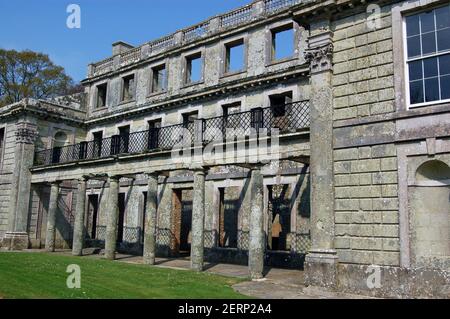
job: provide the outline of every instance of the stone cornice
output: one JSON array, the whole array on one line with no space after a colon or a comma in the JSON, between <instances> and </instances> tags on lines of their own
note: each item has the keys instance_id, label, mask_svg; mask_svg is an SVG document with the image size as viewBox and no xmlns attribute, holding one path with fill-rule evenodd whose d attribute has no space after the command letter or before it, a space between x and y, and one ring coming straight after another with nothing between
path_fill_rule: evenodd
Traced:
<instances>
[{"instance_id":1,"label":"stone cornice","mask_svg":"<svg viewBox=\"0 0 450 319\"><path fill-rule=\"evenodd\" d=\"M0 118L4 119L13 118L26 114L31 114L43 119L50 119L65 122L71 125L80 126L84 126L85 115L85 111L74 109L44 101L39 101L28 99L26 99L18 103L11 105L4 110L0 110ZM72 113L78 113L79 116L76 116Z\"/></svg>"}]
</instances>

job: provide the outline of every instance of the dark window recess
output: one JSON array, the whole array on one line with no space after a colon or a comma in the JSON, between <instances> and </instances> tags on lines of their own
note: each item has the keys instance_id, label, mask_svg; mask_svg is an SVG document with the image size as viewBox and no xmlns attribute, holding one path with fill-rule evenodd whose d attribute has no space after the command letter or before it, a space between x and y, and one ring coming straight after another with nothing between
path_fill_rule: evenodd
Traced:
<instances>
[{"instance_id":1,"label":"dark window recess","mask_svg":"<svg viewBox=\"0 0 450 319\"><path fill-rule=\"evenodd\" d=\"M272 113L274 117L284 117L286 114L286 108L288 104L292 103L292 92L289 92L281 94L273 95L269 97L270 101L270 105L272 108Z\"/></svg>"},{"instance_id":2,"label":"dark window recess","mask_svg":"<svg viewBox=\"0 0 450 319\"><path fill-rule=\"evenodd\" d=\"M162 92L166 90L167 88L167 84L166 86L167 80L167 73L165 65L164 64L159 66L152 68L152 77L153 75L152 82L152 91L153 93Z\"/></svg>"},{"instance_id":3,"label":"dark window recess","mask_svg":"<svg viewBox=\"0 0 450 319\"><path fill-rule=\"evenodd\" d=\"M0 169L3 159L4 140L5 138L5 128L0 128Z\"/></svg>"},{"instance_id":4,"label":"dark window recess","mask_svg":"<svg viewBox=\"0 0 450 319\"><path fill-rule=\"evenodd\" d=\"M87 155L88 147L88 142L82 141L84 142L80 142L79 147L79 159L86 159Z\"/></svg>"},{"instance_id":5,"label":"dark window recess","mask_svg":"<svg viewBox=\"0 0 450 319\"><path fill-rule=\"evenodd\" d=\"M199 82L203 79L202 70L203 66L202 65L202 57L201 53L198 53L193 55L186 57L186 74L185 83L188 84L198 82Z\"/></svg>"},{"instance_id":6,"label":"dark window recess","mask_svg":"<svg viewBox=\"0 0 450 319\"><path fill-rule=\"evenodd\" d=\"M122 97L122 101L130 101L134 99L135 83L134 75L130 75L123 78L123 86Z\"/></svg>"},{"instance_id":7,"label":"dark window recess","mask_svg":"<svg viewBox=\"0 0 450 319\"><path fill-rule=\"evenodd\" d=\"M140 241L142 245L144 242L145 229L147 212L147 191L143 192L143 206L142 219L141 224L142 222Z\"/></svg>"},{"instance_id":8,"label":"dark window recess","mask_svg":"<svg viewBox=\"0 0 450 319\"><path fill-rule=\"evenodd\" d=\"M103 132L101 131L97 132L94 132L93 135L93 156L94 158L99 157L101 157L102 153L102 148Z\"/></svg>"},{"instance_id":9,"label":"dark window recess","mask_svg":"<svg viewBox=\"0 0 450 319\"><path fill-rule=\"evenodd\" d=\"M96 239L97 231L98 208L99 199L99 195L93 194L95 195L89 195L88 200L88 219L87 217L88 222L87 226L88 230L89 235L90 233L91 239Z\"/></svg>"},{"instance_id":10,"label":"dark window recess","mask_svg":"<svg viewBox=\"0 0 450 319\"><path fill-rule=\"evenodd\" d=\"M251 127L257 130L258 133L259 129L263 128L263 120L264 122L263 115L263 109L261 108L256 108L251 110Z\"/></svg>"},{"instance_id":11,"label":"dark window recess","mask_svg":"<svg viewBox=\"0 0 450 319\"><path fill-rule=\"evenodd\" d=\"M107 83L103 83L105 84L98 85L97 88L97 98L96 107L99 108L104 107L106 106L107 96Z\"/></svg>"},{"instance_id":12,"label":"dark window recess","mask_svg":"<svg viewBox=\"0 0 450 319\"><path fill-rule=\"evenodd\" d=\"M120 145L120 153L128 153L129 151L130 130L130 126L119 127Z\"/></svg>"},{"instance_id":13,"label":"dark window recess","mask_svg":"<svg viewBox=\"0 0 450 319\"><path fill-rule=\"evenodd\" d=\"M239 126L238 125L240 121L236 121L236 117L231 118L231 115L239 113L241 110L241 102L237 102L228 104L222 106L224 119L223 122L223 128L222 128L224 133L227 128L231 129L234 128L238 128Z\"/></svg>"},{"instance_id":14,"label":"dark window recess","mask_svg":"<svg viewBox=\"0 0 450 319\"><path fill-rule=\"evenodd\" d=\"M53 147L52 156L52 163L59 163L61 158L62 148L60 147Z\"/></svg>"},{"instance_id":15,"label":"dark window recess","mask_svg":"<svg viewBox=\"0 0 450 319\"><path fill-rule=\"evenodd\" d=\"M125 193L119 193L118 200L119 216L118 221L117 236L117 240L118 244L123 242L125 238L124 239L125 224L124 226L125 220L125 214L126 204L125 197Z\"/></svg>"},{"instance_id":16,"label":"dark window recess","mask_svg":"<svg viewBox=\"0 0 450 319\"><path fill-rule=\"evenodd\" d=\"M192 112L183 114L183 124L185 128L187 128L192 124L193 124L196 119L198 119L198 112L196 111Z\"/></svg>"},{"instance_id":17,"label":"dark window recess","mask_svg":"<svg viewBox=\"0 0 450 319\"><path fill-rule=\"evenodd\" d=\"M148 124L149 130L148 149L154 149L158 148L159 144L159 140L161 125L161 120L155 120L153 121L149 121Z\"/></svg>"}]
</instances>

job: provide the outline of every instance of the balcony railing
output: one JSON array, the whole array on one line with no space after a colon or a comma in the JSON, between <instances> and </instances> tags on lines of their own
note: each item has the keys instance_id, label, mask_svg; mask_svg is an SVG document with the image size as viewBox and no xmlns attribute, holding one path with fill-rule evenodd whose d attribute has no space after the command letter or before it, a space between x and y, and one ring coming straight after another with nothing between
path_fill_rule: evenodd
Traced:
<instances>
[{"instance_id":1,"label":"balcony railing","mask_svg":"<svg viewBox=\"0 0 450 319\"><path fill-rule=\"evenodd\" d=\"M34 165L39 166L99 159L123 154L136 154L160 150L169 150L178 145L191 145L195 142L208 143L220 139L224 139L230 130L235 130L235 135L242 137L248 137L253 130L267 129L268 135L272 129L278 129L280 133L294 132L308 128L310 123L309 110L309 101L301 101L282 105L263 108L254 108L253 110L205 119L199 119L184 123L157 128L151 128L145 131L134 132L126 135L116 135L109 137L62 147L57 147L35 152Z\"/></svg>"}]
</instances>

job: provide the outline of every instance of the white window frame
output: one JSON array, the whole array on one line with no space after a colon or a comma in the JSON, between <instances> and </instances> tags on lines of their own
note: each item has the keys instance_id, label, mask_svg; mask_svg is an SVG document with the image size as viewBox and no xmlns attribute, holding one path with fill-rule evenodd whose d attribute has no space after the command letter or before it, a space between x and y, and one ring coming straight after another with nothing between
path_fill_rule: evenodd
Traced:
<instances>
[{"instance_id":1,"label":"white window frame","mask_svg":"<svg viewBox=\"0 0 450 319\"><path fill-rule=\"evenodd\" d=\"M405 83L405 94L406 108L411 109L445 103L449 103L450 99L438 100L413 104L411 104L410 97L410 91L409 70L408 63L415 61L422 61L428 58L443 56L443 55L450 54L450 49L442 52L437 52L423 56L408 59L408 53L406 27L406 18L409 16L417 15L422 13L426 11L434 10L441 7L449 6L449 4L444 5L438 4L434 7L430 8L426 8L409 13L402 14L402 27L403 55L403 67ZM438 69L439 93L440 91L440 80L439 63L438 65ZM424 98L425 100L425 86L423 89ZM424 71L422 66L422 73L424 76ZM436 50L437 48L437 41L436 43ZM419 28L421 27L419 23ZM423 81L425 78L423 76Z\"/></svg>"}]
</instances>

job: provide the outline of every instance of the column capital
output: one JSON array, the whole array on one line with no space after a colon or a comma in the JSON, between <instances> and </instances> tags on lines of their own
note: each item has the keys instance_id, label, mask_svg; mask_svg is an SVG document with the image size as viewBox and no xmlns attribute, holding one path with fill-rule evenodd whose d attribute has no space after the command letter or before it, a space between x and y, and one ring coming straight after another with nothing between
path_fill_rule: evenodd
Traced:
<instances>
[{"instance_id":1,"label":"column capital","mask_svg":"<svg viewBox=\"0 0 450 319\"><path fill-rule=\"evenodd\" d=\"M305 53L305 59L310 63L310 67L311 73L316 73L324 71L332 71L332 60L333 52L334 48L332 39L333 35L332 31L322 28L315 34L309 37L308 42L308 48Z\"/></svg>"},{"instance_id":2,"label":"column capital","mask_svg":"<svg viewBox=\"0 0 450 319\"><path fill-rule=\"evenodd\" d=\"M120 175L110 175L112 176L108 176L108 180L111 181L119 182L119 181L122 176Z\"/></svg>"},{"instance_id":3,"label":"column capital","mask_svg":"<svg viewBox=\"0 0 450 319\"><path fill-rule=\"evenodd\" d=\"M53 186L53 185L58 186L64 181L61 180L57 180L50 182L50 185Z\"/></svg>"},{"instance_id":4,"label":"column capital","mask_svg":"<svg viewBox=\"0 0 450 319\"><path fill-rule=\"evenodd\" d=\"M22 122L17 124L16 125L16 130L15 134L16 138L16 143L19 144L34 144L35 141L38 135L36 125L30 123Z\"/></svg>"}]
</instances>

